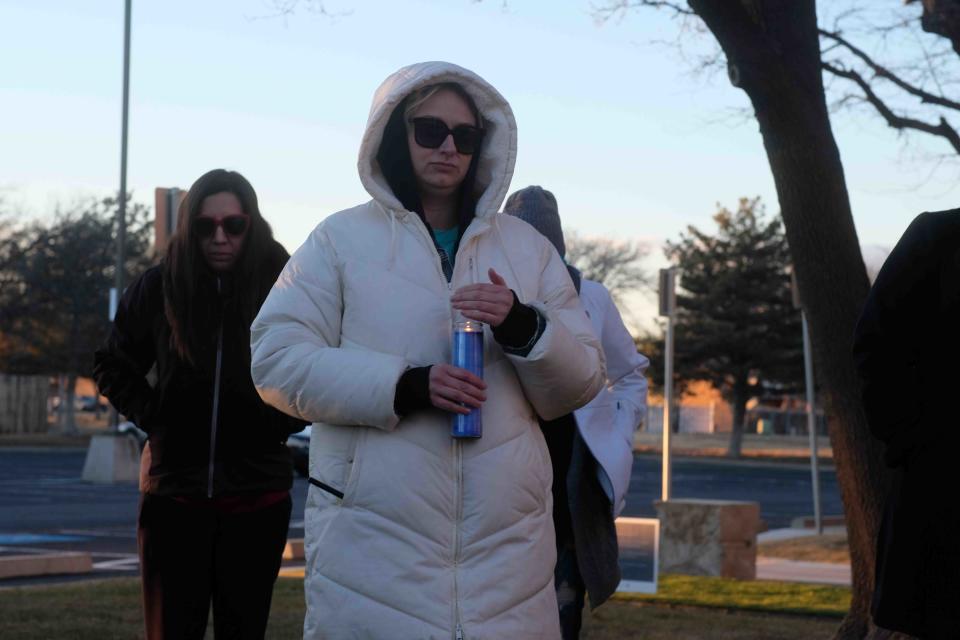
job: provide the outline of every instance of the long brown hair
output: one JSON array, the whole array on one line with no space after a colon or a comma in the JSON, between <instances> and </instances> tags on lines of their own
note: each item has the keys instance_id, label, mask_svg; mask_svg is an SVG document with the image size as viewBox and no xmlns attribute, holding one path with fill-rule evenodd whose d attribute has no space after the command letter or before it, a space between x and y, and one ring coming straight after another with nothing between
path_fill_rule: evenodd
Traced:
<instances>
[{"instance_id":1,"label":"long brown hair","mask_svg":"<svg viewBox=\"0 0 960 640\"><path fill-rule=\"evenodd\" d=\"M179 209L176 230L170 240L163 266L163 282L165 315L171 330L171 347L183 360L193 363L202 345L211 344L216 327L211 320L219 310L203 285L216 281L203 256L193 222L200 214L204 199L218 193L229 192L237 197L245 214L249 217L249 226L241 252L229 275L235 313L242 328L242 334L248 336L249 327L289 255L274 239L271 228L261 215L256 194L251 184L239 173L222 169L214 169L200 176L190 188Z\"/></svg>"}]
</instances>

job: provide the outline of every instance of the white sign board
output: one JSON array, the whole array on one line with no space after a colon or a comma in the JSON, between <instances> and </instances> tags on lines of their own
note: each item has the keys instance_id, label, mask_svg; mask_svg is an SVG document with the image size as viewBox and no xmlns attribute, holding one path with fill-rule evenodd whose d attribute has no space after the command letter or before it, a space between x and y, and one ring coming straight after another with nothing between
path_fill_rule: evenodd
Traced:
<instances>
[{"instance_id":1,"label":"white sign board","mask_svg":"<svg viewBox=\"0 0 960 640\"><path fill-rule=\"evenodd\" d=\"M615 520L619 549L619 561L621 572L621 582L616 591L624 593L656 593L659 568L659 552L660 524L657 518L620 517Z\"/></svg>"}]
</instances>

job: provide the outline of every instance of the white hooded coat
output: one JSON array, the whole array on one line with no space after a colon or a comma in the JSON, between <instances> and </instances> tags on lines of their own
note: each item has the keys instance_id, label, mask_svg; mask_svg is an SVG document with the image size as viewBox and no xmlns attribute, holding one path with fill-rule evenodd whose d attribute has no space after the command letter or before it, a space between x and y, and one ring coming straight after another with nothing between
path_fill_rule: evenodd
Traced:
<instances>
[{"instance_id":1,"label":"white hooded coat","mask_svg":"<svg viewBox=\"0 0 960 640\"><path fill-rule=\"evenodd\" d=\"M342 498L311 484L306 503L306 638L560 638L553 579L555 556L549 455L535 415L553 419L585 404L600 390L605 378L602 351L563 264L551 245L527 223L496 213L509 186L516 156L516 126L510 107L495 89L471 72L448 63L429 62L400 69L377 89L360 151L359 173L372 201L327 217L291 258L251 327L253 380L265 402L313 423L309 466L312 479L342 494ZM404 210L380 171L375 157L390 113L412 90L450 80L461 84L476 102L487 130L476 179L483 188L474 219L461 239L451 283L446 282L430 233L417 214ZM406 368L449 362L453 315L449 296L463 285L486 281L491 266L502 275L521 301L536 308L547 321L542 335L526 357L505 353L485 328L484 349L487 400L482 407L483 437L464 442L450 437L450 414L434 409L418 411L401 418L394 413L395 386Z\"/></svg>"}]
</instances>

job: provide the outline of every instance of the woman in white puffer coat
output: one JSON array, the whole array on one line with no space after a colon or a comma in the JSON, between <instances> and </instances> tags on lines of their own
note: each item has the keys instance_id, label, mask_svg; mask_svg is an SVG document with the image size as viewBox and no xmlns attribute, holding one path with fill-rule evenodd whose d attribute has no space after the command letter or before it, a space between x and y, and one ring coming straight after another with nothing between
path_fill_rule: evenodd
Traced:
<instances>
[{"instance_id":1,"label":"woman in white puffer coat","mask_svg":"<svg viewBox=\"0 0 960 640\"><path fill-rule=\"evenodd\" d=\"M562 261L546 239L524 222L496 213L509 187L516 155L516 125L509 105L494 88L472 72L448 63L432 62L405 67L388 78L376 92L360 151L359 176L372 201L325 218L287 264L252 326L252 374L262 399L291 415L313 422L310 455L310 486L306 507L306 638L560 638L552 574L555 558L549 455L536 419L561 416L587 403L604 384L603 355ZM450 364L452 322L456 314L485 323L483 381ZM467 441L450 438L451 412L463 412L482 405L483 437Z\"/></svg>"}]
</instances>

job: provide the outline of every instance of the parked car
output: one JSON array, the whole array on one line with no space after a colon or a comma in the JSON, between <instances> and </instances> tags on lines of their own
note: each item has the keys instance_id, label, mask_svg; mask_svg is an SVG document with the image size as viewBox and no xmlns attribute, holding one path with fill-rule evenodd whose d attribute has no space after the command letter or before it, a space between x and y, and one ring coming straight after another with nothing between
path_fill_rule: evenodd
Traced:
<instances>
[{"instance_id":1,"label":"parked car","mask_svg":"<svg viewBox=\"0 0 960 640\"><path fill-rule=\"evenodd\" d=\"M99 400L96 396L86 395L76 395L73 402L74 410L84 412L105 411L109 410L109 406L105 401ZM50 404L51 410L56 411L61 411L61 397L58 395L51 397Z\"/></svg>"},{"instance_id":2,"label":"parked car","mask_svg":"<svg viewBox=\"0 0 960 640\"><path fill-rule=\"evenodd\" d=\"M287 441L287 445L292 455L295 470L301 477L308 477L309 473L308 463L309 457L310 438L312 426L308 426L300 432L290 435Z\"/></svg>"},{"instance_id":3,"label":"parked car","mask_svg":"<svg viewBox=\"0 0 960 640\"><path fill-rule=\"evenodd\" d=\"M110 408L107 403L99 400L97 396L84 395L78 396L75 402L75 407L81 411L87 412L102 411L106 411Z\"/></svg>"}]
</instances>

